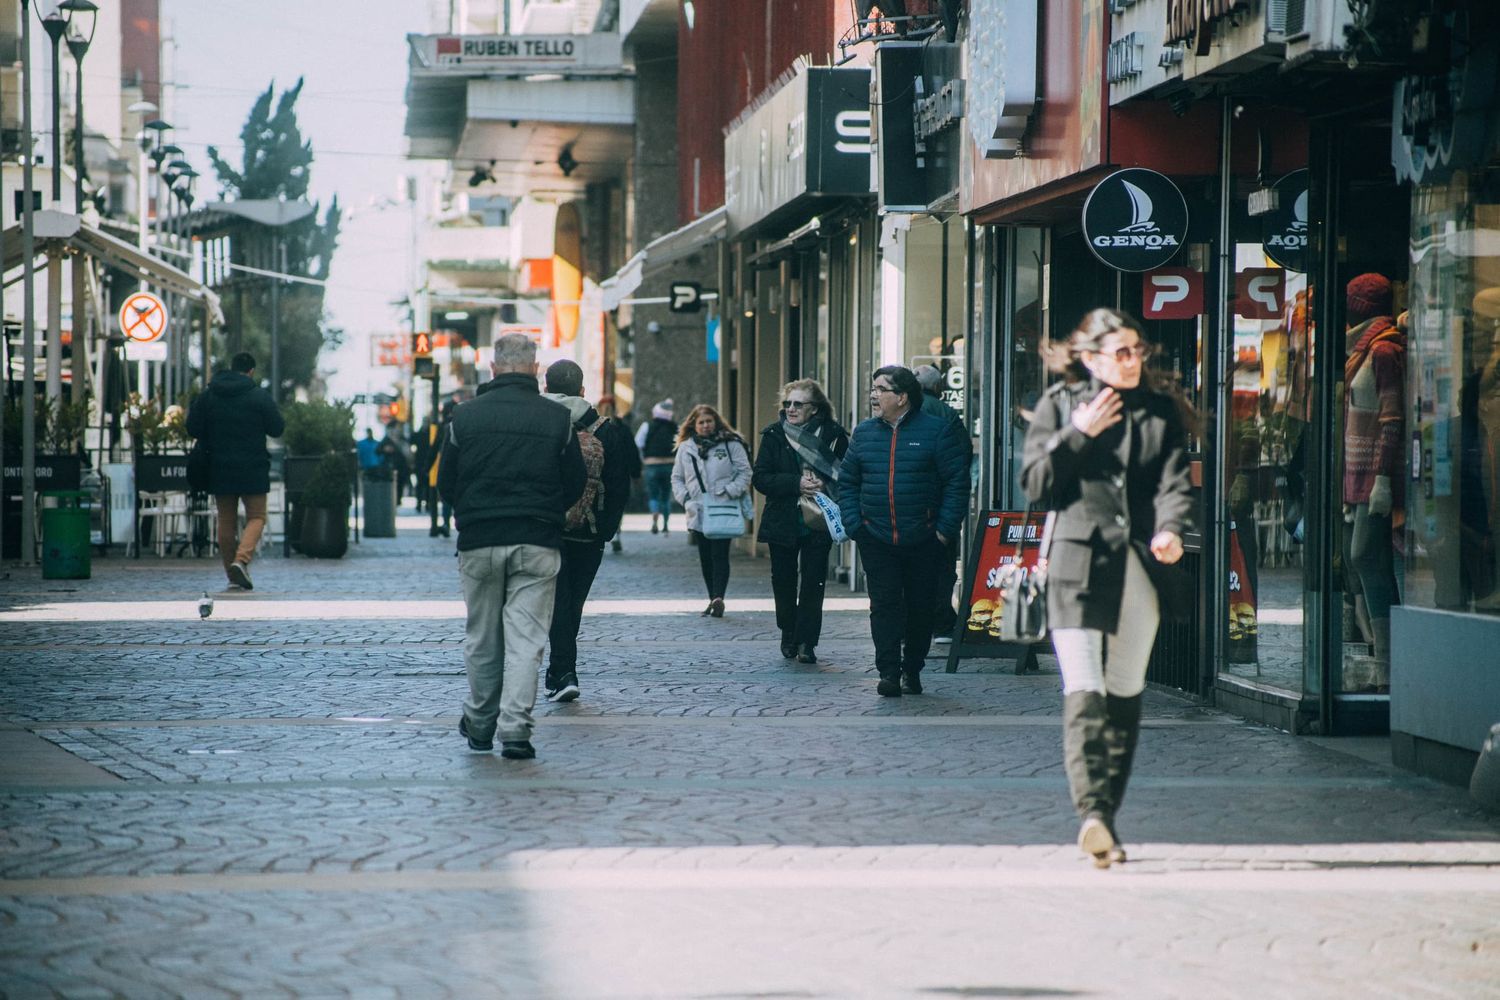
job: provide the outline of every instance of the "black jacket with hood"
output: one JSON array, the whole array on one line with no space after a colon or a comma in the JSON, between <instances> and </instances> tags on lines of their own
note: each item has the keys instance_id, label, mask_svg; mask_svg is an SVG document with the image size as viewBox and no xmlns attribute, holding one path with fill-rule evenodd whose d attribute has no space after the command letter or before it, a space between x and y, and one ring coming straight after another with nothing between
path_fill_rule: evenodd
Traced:
<instances>
[{"instance_id":1,"label":"black jacket with hood","mask_svg":"<svg viewBox=\"0 0 1500 1000\"><path fill-rule=\"evenodd\" d=\"M194 401L187 416L186 429L192 437L205 443L210 455L210 492L215 495L266 495L270 490L269 465L266 437L280 437L285 430L284 420L268 391L260 387L248 375L232 371L220 371L213 376L207 390Z\"/></svg>"}]
</instances>

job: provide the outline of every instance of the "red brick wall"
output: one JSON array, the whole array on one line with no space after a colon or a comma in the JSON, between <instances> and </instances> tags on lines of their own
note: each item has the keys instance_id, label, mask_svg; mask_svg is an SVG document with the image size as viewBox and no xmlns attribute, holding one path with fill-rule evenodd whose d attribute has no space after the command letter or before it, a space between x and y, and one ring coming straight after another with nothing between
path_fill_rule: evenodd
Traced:
<instances>
[{"instance_id":1,"label":"red brick wall","mask_svg":"<svg viewBox=\"0 0 1500 1000\"><path fill-rule=\"evenodd\" d=\"M724 204L724 127L791 66L799 55L805 55L815 64L827 64L837 57L837 31L849 26L848 0L696 0L694 28L690 29L679 12L678 49L679 221L685 223ZM698 165L697 204L693 202L695 161Z\"/></svg>"}]
</instances>

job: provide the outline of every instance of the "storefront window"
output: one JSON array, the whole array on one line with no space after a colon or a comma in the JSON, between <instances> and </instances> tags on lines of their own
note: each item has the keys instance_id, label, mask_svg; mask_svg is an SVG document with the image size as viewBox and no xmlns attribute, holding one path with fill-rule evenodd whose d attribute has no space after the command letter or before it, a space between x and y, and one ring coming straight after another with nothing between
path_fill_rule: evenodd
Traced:
<instances>
[{"instance_id":1,"label":"storefront window","mask_svg":"<svg viewBox=\"0 0 1500 1000\"><path fill-rule=\"evenodd\" d=\"M1002 423L1010 435L1006 474L1008 504L1018 506L1024 502L1021 482L1024 441L1032 414L1047 384L1047 377L1040 354L1043 314L1043 229L1019 228L1014 230L1010 253L1012 284L1008 298L1010 335L1004 361L1005 376L1009 381L1009 412Z\"/></svg>"},{"instance_id":2,"label":"storefront window","mask_svg":"<svg viewBox=\"0 0 1500 1000\"><path fill-rule=\"evenodd\" d=\"M1412 285L1407 349L1409 366L1403 442L1411 463L1405 490L1404 563L1407 604L1427 608L1500 615L1500 585L1496 538L1500 517L1500 163L1485 170L1456 173L1448 184L1417 187L1413 197Z\"/></svg>"}]
</instances>

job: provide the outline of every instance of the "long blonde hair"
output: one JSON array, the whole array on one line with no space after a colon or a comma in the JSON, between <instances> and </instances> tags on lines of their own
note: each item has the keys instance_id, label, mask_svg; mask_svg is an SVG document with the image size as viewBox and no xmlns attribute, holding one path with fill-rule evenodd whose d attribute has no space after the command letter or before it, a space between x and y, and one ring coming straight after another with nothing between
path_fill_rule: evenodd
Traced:
<instances>
[{"instance_id":1,"label":"long blonde hair","mask_svg":"<svg viewBox=\"0 0 1500 1000\"><path fill-rule=\"evenodd\" d=\"M713 417L716 424L715 437L744 441L734 428L725 421L721 414L712 406L706 403L695 406L689 413L681 425L676 441L680 445L695 436L695 426L699 418L705 414Z\"/></svg>"}]
</instances>

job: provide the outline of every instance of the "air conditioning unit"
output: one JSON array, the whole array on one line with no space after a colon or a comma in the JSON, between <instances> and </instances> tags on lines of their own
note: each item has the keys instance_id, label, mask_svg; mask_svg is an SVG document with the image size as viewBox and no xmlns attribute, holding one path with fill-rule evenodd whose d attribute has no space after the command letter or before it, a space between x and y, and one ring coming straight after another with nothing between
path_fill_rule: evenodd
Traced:
<instances>
[{"instance_id":1,"label":"air conditioning unit","mask_svg":"<svg viewBox=\"0 0 1500 1000\"><path fill-rule=\"evenodd\" d=\"M1347 0L1268 0L1267 10L1268 36L1271 32L1272 8L1280 6L1283 29L1281 36L1286 44L1285 60L1289 64L1311 58L1341 55L1347 48L1346 29L1354 23L1354 15Z\"/></svg>"},{"instance_id":2,"label":"air conditioning unit","mask_svg":"<svg viewBox=\"0 0 1500 1000\"><path fill-rule=\"evenodd\" d=\"M1304 35L1306 31L1307 11L1308 0L1265 0L1265 31L1268 42L1282 42Z\"/></svg>"}]
</instances>

